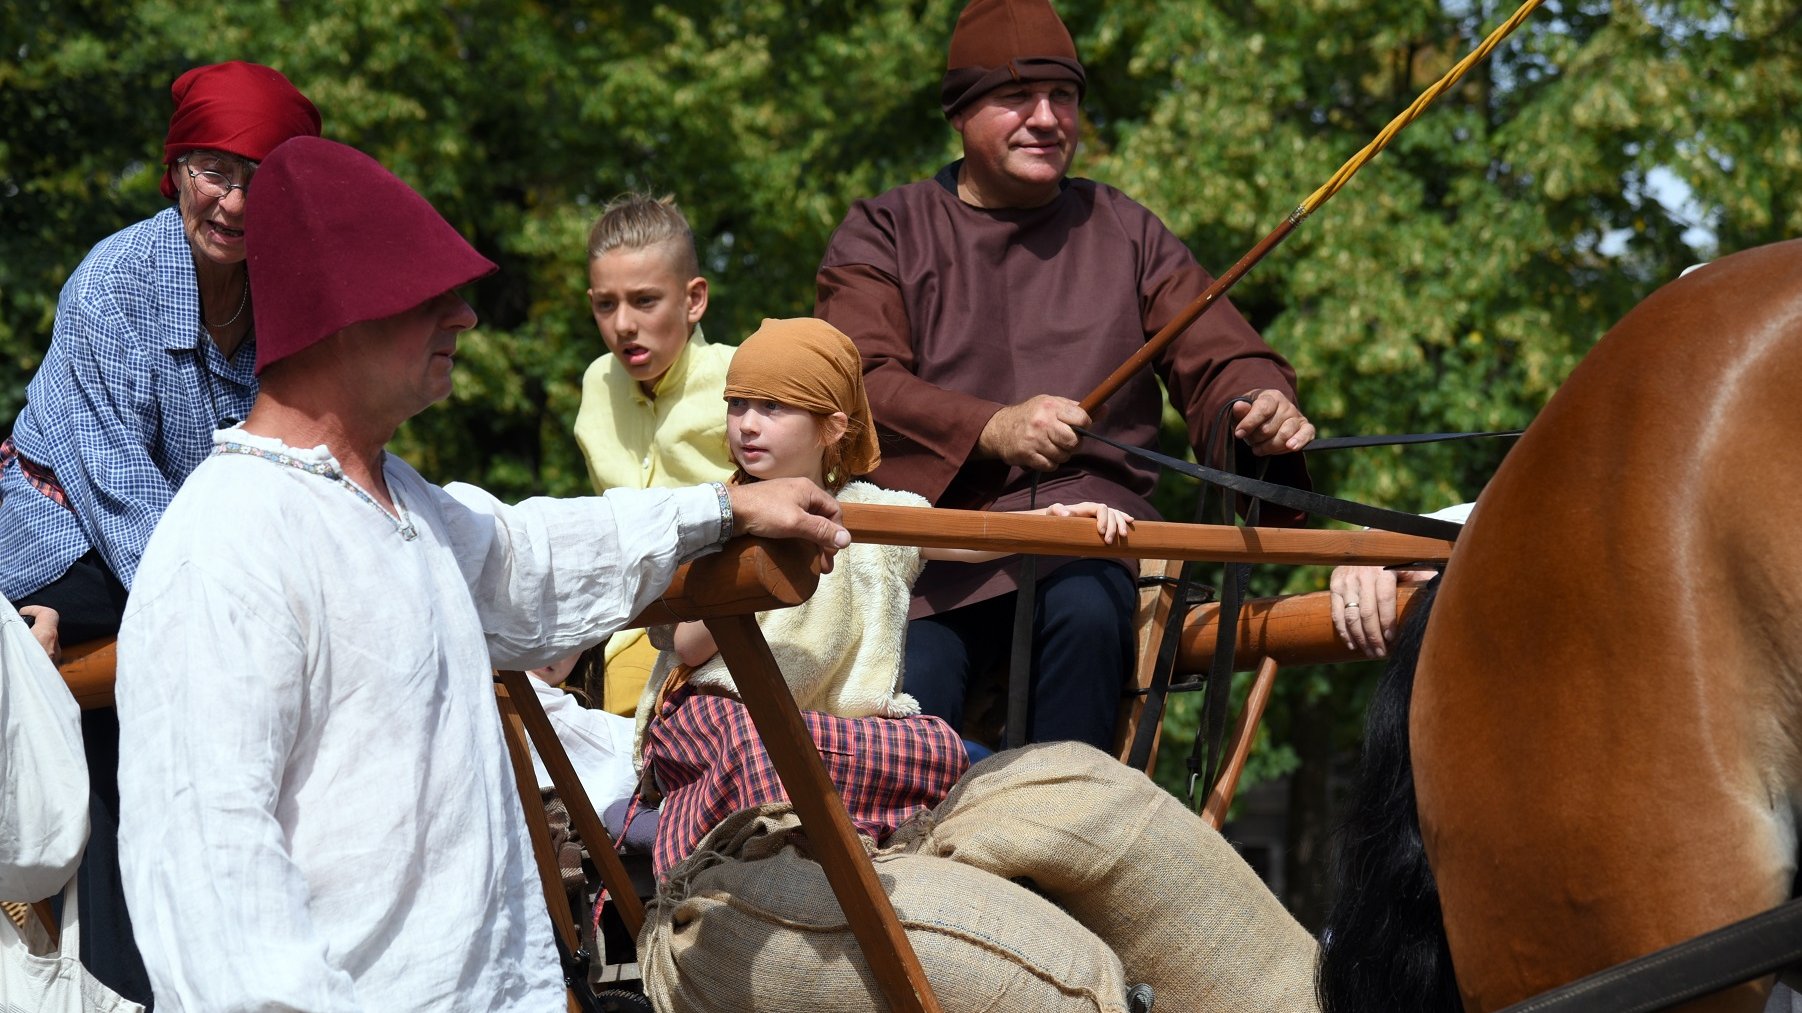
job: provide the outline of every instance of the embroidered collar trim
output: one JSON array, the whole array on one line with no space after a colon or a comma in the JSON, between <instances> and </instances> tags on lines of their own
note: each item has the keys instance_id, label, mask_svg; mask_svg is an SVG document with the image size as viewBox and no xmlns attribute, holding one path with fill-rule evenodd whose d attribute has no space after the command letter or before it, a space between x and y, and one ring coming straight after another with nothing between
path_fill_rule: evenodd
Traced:
<instances>
[{"instance_id":1,"label":"embroidered collar trim","mask_svg":"<svg viewBox=\"0 0 1802 1013\"><path fill-rule=\"evenodd\" d=\"M418 531L397 490L390 489L396 511L391 513L363 488L345 475L335 460L328 454L319 453L319 448L303 457L284 448L277 450L277 440L258 440L275 446L261 446L215 437L214 456L232 454L252 457L321 477L335 482L381 512L394 523L403 540L410 541L418 539Z\"/></svg>"}]
</instances>

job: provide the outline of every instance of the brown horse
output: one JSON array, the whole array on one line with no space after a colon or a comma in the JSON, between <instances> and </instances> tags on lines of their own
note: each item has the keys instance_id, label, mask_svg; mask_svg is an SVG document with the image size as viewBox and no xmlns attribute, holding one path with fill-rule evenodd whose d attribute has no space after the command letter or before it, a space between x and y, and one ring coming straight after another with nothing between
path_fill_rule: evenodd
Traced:
<instances>
[{"instance_id":1,"label":"brown horse","mask_svg":"<svg viewBox=\"0 0 1802 1013\"><path fill-rule=\"evenodd\" d=\"M1598 970L1779 905L1796 893L1802 798L1802 240L1732 255L1658 290L1609 332L1548 404L1493 478L1449 563L1420 647L1411 700L1399 657L1373 707L1371 735L1362 795L1370 809L1354 819L1342 881L1348 900L1336 917L1321 978L1329 1009L1499 1008ZM1694 1004L1691 1009L1759 1011L1768 978ZM1371 928L1386 923L1421 929L1406 939ZM1443 910L1443 943L1428 923Z\"/></svg>"}]
</instances>

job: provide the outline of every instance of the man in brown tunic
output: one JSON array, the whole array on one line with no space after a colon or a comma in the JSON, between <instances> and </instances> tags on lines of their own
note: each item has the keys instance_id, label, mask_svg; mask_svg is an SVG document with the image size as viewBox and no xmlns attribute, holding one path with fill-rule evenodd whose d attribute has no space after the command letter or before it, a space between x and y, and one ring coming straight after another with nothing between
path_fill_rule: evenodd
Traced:
<instances>
[{"instance_id":1,"label":"man in brown tunic","mask_svg":"<svg viewBox=\"0 0 1802 1013\"><path fill-rule=\"evenodd\" d=\"M1097 500L1148 519L1155 470L1108 446L1080 439L1071 426L1087 427L1132 446L1155 447L1162 402L1154 376L1137 375L1091 420L1077 402L1213 281L1154 215L1110 186L1065 175L1076 147L1085 75L1069 33L1046 0L972 0L955 28L941 94L945 114L962 137L964 156L933 177L854 204L832 238L819 272L817 313L852 337L860 351L884 458L874 482L919 493L940 506L1008 510L1029 506L1031 471L1041 472L1037 504ZM1077 739L1110 749L1120 692L1132 662L1133 575L1119 560L1041 562L1028 741ZM1315 433L1295 404L1294 372L1224 300L1172 344L1156 363L1199 451L1206 446L1207 426L1232 399L1233 434L1270 460L1269 477L1296 485L1307 482L1299 451ZM1007 651L1018 562L988 564L930 563L915 586L904 683L925 709L959 726L968 679L992 667Z\"/></svg>"}]
</instances>

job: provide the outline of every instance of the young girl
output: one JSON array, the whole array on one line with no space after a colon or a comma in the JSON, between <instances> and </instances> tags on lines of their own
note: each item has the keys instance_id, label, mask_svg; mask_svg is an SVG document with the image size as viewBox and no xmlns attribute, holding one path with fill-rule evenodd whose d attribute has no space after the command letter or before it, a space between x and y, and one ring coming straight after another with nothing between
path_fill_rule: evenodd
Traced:
<instances>
[{"instance_id":1,"label":"young girl","mask_svg":"<svg viewBox=\"0 0 1802 1013\"><path fill-rule=\"evenodd\" d=\"M909 591L926 558L984 562L1004 554L854 543L841 551L807 603L757 616L762 631L855 822L878 840L913 813L938 801L969 763L960 737L940 718L924 715L900 686ZM738 469L732 480L741 483L784 477L807 477L845 502L928 506L924 498L855 480L874 469L881 458L863 384L859 355L847 337L821 320L769 320L741 345L726 376L727 444ZM678 625L640 701L642 758L665 797L654 862L659 876L718 821L733 811L784 797L708 633L699 622ZM1099 534L1110 544L1132 527L1130 516L1100 504L1051 505L1030 513L1095 517Z\"/></svg>"}]
</instances>

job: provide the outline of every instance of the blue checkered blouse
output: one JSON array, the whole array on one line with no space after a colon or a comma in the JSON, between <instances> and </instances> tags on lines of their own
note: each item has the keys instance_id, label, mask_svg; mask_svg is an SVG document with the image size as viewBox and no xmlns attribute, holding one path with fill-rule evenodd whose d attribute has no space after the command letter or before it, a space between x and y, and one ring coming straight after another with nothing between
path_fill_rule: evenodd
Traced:
<instances>
[{"instance_id":1,"label":"blue checkered blouse","mask_svg":"<svg viewBox=\"0 0 1802 1013\"><path fill-rule=\"evenodd\" d=\"M244 419L256 395L254 338L248 337L229 361L201 331L195 267L177 208L169 208L102 241L88 254L61 291L51 345L27 392L28 401L11 433L19 455L53 470L69 500L67 509L31 485L16 465L0 473L0 592L17 601L61 576L74 561L95 547L128 589L153 528L183 480L212 450L211 434L219 424Z\"/></svg>"}]
</instances>

